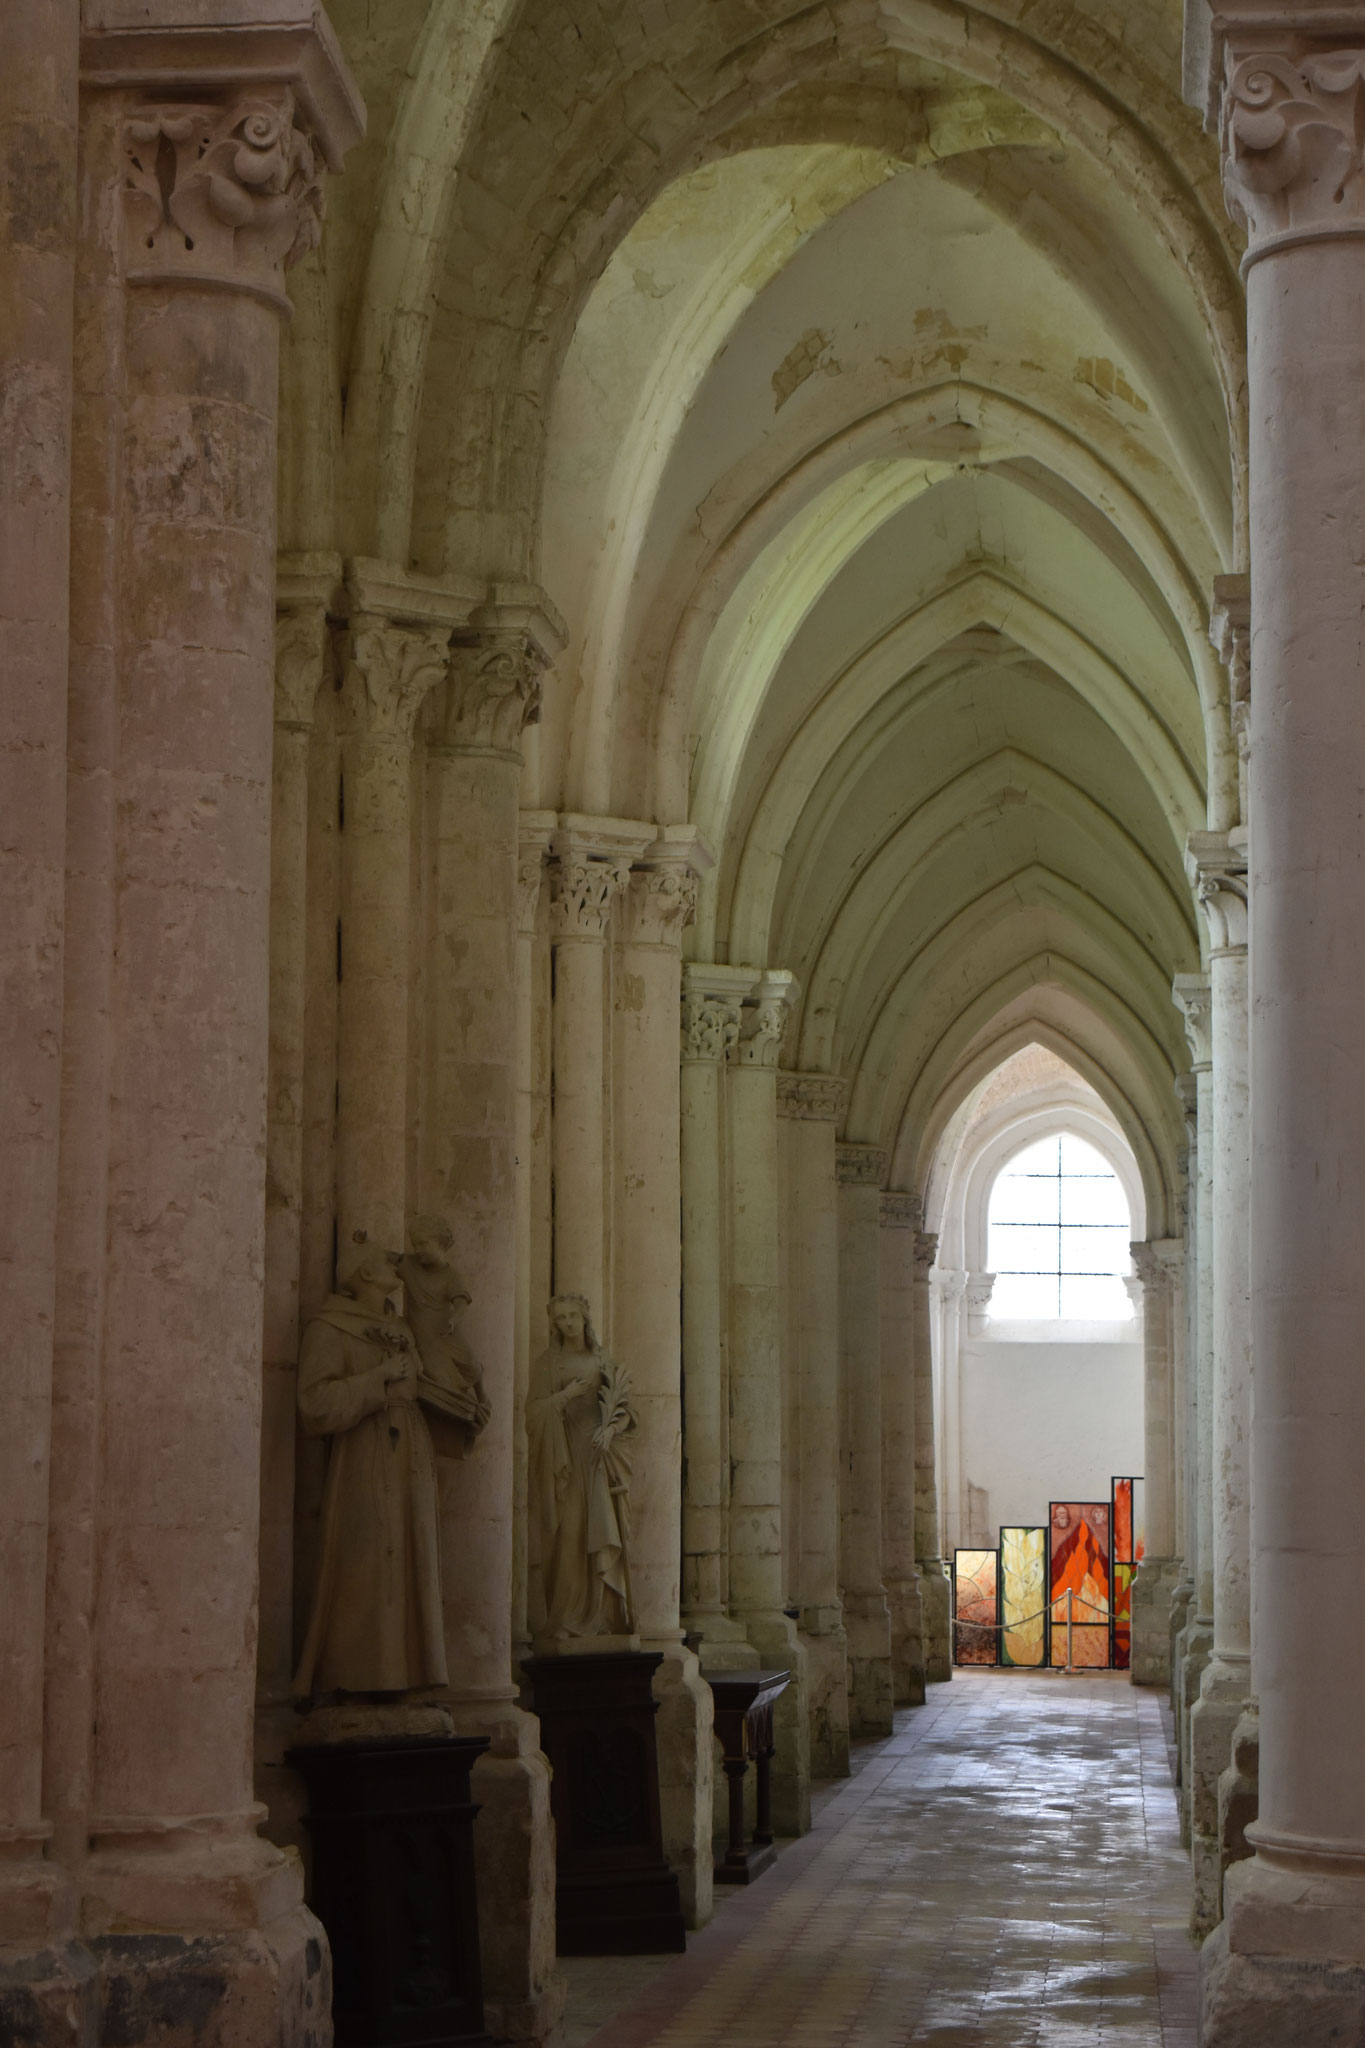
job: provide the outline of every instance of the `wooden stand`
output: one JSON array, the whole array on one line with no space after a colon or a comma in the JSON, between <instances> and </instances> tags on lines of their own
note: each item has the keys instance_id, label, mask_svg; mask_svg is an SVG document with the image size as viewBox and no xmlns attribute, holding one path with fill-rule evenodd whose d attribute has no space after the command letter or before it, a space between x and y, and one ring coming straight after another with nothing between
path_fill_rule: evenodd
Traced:
<instances>
[{"instance_id":1,"label":"wooden stand","mask_svg":"<svg viewBox=\"0 0 1365 2048\"><path fill-rule=\"evenodd\" d=\"M748 1884L775 1860L771 1822L770 1767L775 1748L773 1729L773 1704L789 1682L788 1670L703 1671L714 1697L716 1735L720 1738L729 1790L729 1839L726 1856L713 1867L716 1882ZM755 1826L751 1844L744 1841L744 1780L751 1760L757 1770Z\"/></svg>"},{"instance_id":2,"label":"wooden stand","mask_svg":"<svg viewBox=\"0 0 1365 2048\"><path fill-rule=\"evenodd\" d=\"M678 1882L663 1857L652 1679L663 1658L657 1653L630 1651L532 1657L524 1662L544 1749L553 1769L551 1800L557 1835L557 1948L564 1955L632 1954L682 1952L686 1945Z\"/></svg>"},{"instance_id":3,"label":"wooden stand","mask_svg":"<svg viewBox=\"0 0 1365 2048\"><path fill-rule=\"evenodd\" d=\"M393 1737L295 1748L284 1759L303 1776L308 1794L307 1822L313 1846L310 1902L327 1932L333 1956L335 2048L485 2048L485 2033L472 1829L478 1808L470 1798L470 1770L488 1744L487 1738Z\"/></svg>"}]
</instances>

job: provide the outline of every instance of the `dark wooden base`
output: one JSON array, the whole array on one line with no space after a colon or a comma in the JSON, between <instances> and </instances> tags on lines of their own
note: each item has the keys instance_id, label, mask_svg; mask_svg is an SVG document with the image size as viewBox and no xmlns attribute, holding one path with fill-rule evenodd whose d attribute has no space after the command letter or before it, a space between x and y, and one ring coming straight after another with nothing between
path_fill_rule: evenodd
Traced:
<instances>
[{"instance_id":1,"label":"dark wooden base","mask_svg":"<svg viewBox=\"0 0 1365 2048\"><path fill-rule=\"evenodd\" d=\"M332 1949L335 2048L486 2048L472 1829L477 1807L470 1798L470 1773L488 1738L399 1737L295 1748L285 1761L303 1775L308 1793L307 1823L313 1846L310 1902L327 1932Z\"/></svg>"},{"instance_id":2,"label":"dark wooden base","mask_svg":"<svg viewBox=\"0 0 1365 2048\"><path fill-rule=\"evenodd\" d=\"M632 1651L533 1657L523 1664L540 1724L542 1746L553 1768L551 1799L557 1834L557 1947L565 1955L633 1954L682 1952L686 1945L678 1882L663 1857L652 1679L663 1658L657 1653Z\"/></svg>"},{"instance_id":3,"label":"dark wooden base","mask_svg":"<svg viewBox=\"0 0 1365 2048\"><path fill-rule=\"evenodd\" d=\"M738 1852L730 1851L725 1858L715 1863L713 1873L715 1882L731 1884L747 1884L755 1880L776 1860L776 1847L770 1842L765 1844L754 1844Z\"/></svg>"}]
</instances>

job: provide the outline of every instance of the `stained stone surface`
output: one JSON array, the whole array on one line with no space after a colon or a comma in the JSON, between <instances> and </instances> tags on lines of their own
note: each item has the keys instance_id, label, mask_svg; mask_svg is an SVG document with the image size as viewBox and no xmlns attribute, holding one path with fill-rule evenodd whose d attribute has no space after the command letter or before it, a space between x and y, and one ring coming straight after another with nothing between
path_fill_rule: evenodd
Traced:
<instances>
[{"instance_id":1,"label":"stained stone surface","mask_svg":"<svg viewBox=\"0 0 1365 2048\"><path fill-rule=\"evenodd\" d=\"M1155 1695L1112 1675L1076 1678L964 1671L920 1709L898 1715L891 1739L855 1746L855 1775L818 1806L812 1834L785 1847L767 1879L723 1908L682 1958L653 1972L611 1961L571 1966L566 2048L694 2048L720 2040L744 2048L797 2044L969 2048L1195 2048L1196 1953L1185 1932L1188 1881L1171 1789L1168 1714Z\"/></svg>"}]
</instances>

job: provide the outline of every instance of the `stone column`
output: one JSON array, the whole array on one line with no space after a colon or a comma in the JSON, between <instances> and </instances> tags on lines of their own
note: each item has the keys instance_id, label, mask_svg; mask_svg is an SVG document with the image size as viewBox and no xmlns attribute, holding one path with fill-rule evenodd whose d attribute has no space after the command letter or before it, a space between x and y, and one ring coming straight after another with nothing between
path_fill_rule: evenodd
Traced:
<instances>
[{"instance_id":1,"label":"stone column","mask_svg":"<svg viewBox=\"0 0 1365 2048\"><path fill-rule=\"evenodd\" d=\"M47 1964L24 1968L24 1986L0 1987L0 2036L12 2020L19 2039L20 2000L59 2005L71 1992L57 1942L70 1926L72 1904L43 1791L44 1674L63 1027L73 345L78 59L77 9L12 10L5 23L5 59L0 82L0 141L6 166L5 279L0 340L0 651L4 678L0 716L0 886L0 1013L4 1017L3 1088L0 1092L0 1260L6 1288L6 1422L0 1444L0 1671L0 1950L47 1953Z\"/></svg>"},{"instance_id":2,"label":"stone column","mask_svg":"<svg viewBox=\"0 0 1365 2048\"><path fill-rule=\"evenodd\" d=\"M1247 1833L1256 1854L1227 1873L1224 1923L1204 1947L1202 2040L1207 2048L1289 2041L1311 2048L1365 2031L1365 1776L1360 1767L1362 1665L1358 1616L1365 1561L1358 1466L1365 1420L1359 1337L1365 1318L1365 1078L1359 1022L1365 1000L1365 810L1362 806L1365 558L1358 456L1365 420L1365 11L1359 0L1324 14L1330 41L1302 37L1303 9L1269 4L1215 15L1213 83L1228 204L1247 229L1251 559L1255 644L1250 722L1251 1198L1255 1428L1252 1496L1257 1678L1261 1727L1259 1819Z\"/></svg>"},{"instance_id":3,"label":"stone column","mask_svg":"<svg viewBox=\"0 0 1365 2048\"><path fill-rule=\"evenodd\" d=\"M788 1468L795 1455L798 1481L797 1581L792 1590L800 1607L800 1632L806 1650L812 1778L827 1779L847 1775L849 1724L847 1644L839 1585L839 1258L834 1136L847 1099L847 1083L833 1076L778 1072L778 1112L785 1141L788 1256L787 1366L793 1382L800 1441L783 1449Z\"/></svg>"},{"instance_id":4,"label":"stone column","mask_svg":"<svg viewBox=\"0 0 1365 2048\"><path fill-rule=\"evenodd\" d=\"M726 1102L727 1056L738 1043L741 1007L755 980L751 970L693 963L683 966L680 1074L683 1381L682 1619L687 1629L704 1637L703 1661L714 1662L721 1643L742 1662L747 1658L742 1628L729 1617L729 1480Z\"/></svg>"},{"instance_id":5,"label":"stone column","mask_svg":"<svg viewBox=\"0 0 1365 2048\"><path fill-rule=\"evenodd\" d=\"M337 1278L343 1279L356 1244L367 1240L402 1249L409 1206L409 1004L413 955L412 753L415 724L425 698L446 676L451 628L353 610L341 701L341 912L338 931Z\"/></svg>"},{"instance_id":6,"label":"stone column","mask_svg":"<svg viewBox=\"0 0 1365 2048\"><path fill-rule=\"evenodd\" d=\"M1176 1077L1175 1088L1185 1123L1183 1222L1185 1251L1179 1345L1177 1351L1177 1540L1180 1568L1170 1607L1170 1699L1178 1735L1188 1623L1194 1611L1197 1535L1197 1438L1198 1258L1196 1241L1198 1164L1197 1078L1188 1073Z\"/></svg>"},{"instance_id":7,"label":"stone column","mask_svg":"<svg viewBox=\"0 0 1365 2048\"><path fill-rule=\"evenodd\" d=\"M1133 1583L1131 1672L1134 1684L1170 1685L1170 1601L1179 1565L1175 1552L1175 1371L1183 1304L1184 1244L1177 1238L1132 1243L1133 1268L1142 1289L1144 1361L1144 1462L1145 1556Z\"/></svg>"},{"instance_id":8,"label":"stone column","mask_svg":"<svg viewBox=\"0 0 1365 2048\"><path fill-rule=\"evenodd\" d=\"M549 1176L542 1170L548 1142L548 1078L541 1052L550 1007L548 986L538 989L538 973L548 985L544 950L543 881L546 855L556 822L552 812L521 812L519 820L517 883L516 1049L517 1093L515 1137L516 1227L515 1378L513 1422L513 1546L512 1645L515 1672L532 1647L528 1615L528 1451L525 1411L531 1364L548 1340L545 1307L549 1297L548 1258L537 1259L537 1235L549 1227Z\"/></svg>"},{"instance_id":9,"label":"stone column","mask_svg":"<svg viewBox=\"0 0 1365 2048\"><path fill-rule=\"evenodd\" d=\"M1191 1844L1195 1884L1192 1924L1197 1935L1207 1934L1221 1916L1222 1853L1219 1838L1218 1781L1231 1760L1233 1731L1251 1692L1250 1456L1252 1383L1248 1215L1250 1187L1245 833L1191 835L1187 859L1209 927L1213 1054L1212 1295L1214 1372L1213 1377L1212 1519L1215 1641L1191 1717Z\"/></svg>"},{"instance_id":10,"label":"stone column","mask_svg":"<svg viewBox=\"0 0 1365 2048\"><path fill-rule=\"evenodd\" d=\"M553 954L553 1292L581 1294L587 1298L609 1344L612 1115L609 1090L608 978L607 943L614 905L626 885L632 863L654 839L654 828L625 821L565 816L556 831L549 873Z\"/></svg>"},{"instance_id":11,"label":"stone column","mask_svg":"<svg viewBox=\"0 0 1365 2048\"><path fill-rule=\"evenodd\" d=\"M893 1714L890 1617L882 1575L882 1344L880 1320L880 1191L887 1167L887 1154L877 1147L844 1143L837 1147L839 1246L839 1348L842 1458L841 1569L845 1628L848 1640L850 1733L870 1737L890 1734Z\"/></svg>"},{"instance_id":12,"label":"stone column","mask_svg":"<svg viewBox=\"0 0 1365 2048\"><path fill-rule=\"evenodd\" d=\"M631 1370L640 1420L633 1456L631 1576L641 1647L664 1654L654 1685L665 1856L678 1875L690 1925L704 1925L712 1910L713 1751L711 1694L692 1650L683 1646L679 1617L682 1502L680 1158L680 1072L675 1022L681 991L682 930L694 917L698 871L710 858L693 827L667 828L631 875L622 903L614 972L614 1059L616 1218L614 1349Z\"/></svg>"},{"instance_id":13,"label":"stone column","mask_svg":"<svg viewBox=\"0 0 1365 2048\"><path fill-rule=\"evenodd\" d=\"M917 1218L914 1196L889 1191L880 1197L880 1261L882 1385L882 1506L883 1578L890 1612L893 1695L897 1706L921 1705L925 1697L923 1630L920 1582L915 1560L914 1231Z\"/></svg>"},{"instance_id":14,"label":"stone column","mask_svg":"<svg viewBox=\"0 0 1365 2048\"><path fill-rule=\"evenodd\" d=\"M234 22L223 6L214 33L92 31L85 51L90 91L83 214L120 223L121 380L112 486L118 635L109 676L115 728L113 874L119 922L110 985L108 1189L98 1433L97 1582L93 1615L93 1753L83 1920L100 1950L110 2010L193 2012L198 2030L246 2044L324 2040L328 2032L325 1950L303 1903L299 1865L258 1837L251 1768L256 1641L268 1024L276 384L284 268L318 239L321 156L334 165L359 132L361 113L321 14L301 28ZM144 94L134 84L144 60L153 78Z\"/></svg>"},{"instance_id":15,"label":"stone column","mask_svg":"<svg viewBox=\"0 0 1365 2048\"><path fill-rule=\"evenodd\" d=\"M481 1369L492 1418L465 1460L439 1460L446 1637L452 1684L446 1698L457 1732L493 1739L472 1781L482 1809L477 1837L485 1988L495 2032L515 2039L537 2034L556 2022L563 1997L555 1966L552 1831L547 1767L540 1752L538 1723L517 1705L512 1639L517 1203L517 878L522 734L539 715L543 673L563 643L563 627L546 600L535 588L501 585L454 630L446 678L428 704L425 732L427 903L425 1062L418 1209L447 1218L453 1234L452 1263L472 1293L462 1330Z\"/></svg>"},{"instance_id":16,"label":"stone column","mask_svg":"<svg viewBox=\"0 0 1365 2048\"><path fill-rule=\"evenodd\" d=\"M1196 1297L1194 1324L1197 1337L1195 1404L1195 1470L1193 1478L1195 1589L1186 1626L1176 1723L1182 1838L1189 1842L1192 1766L1190 1750L1191 1716L1213 1646L1213 1368L1212 1261L1213 1140L1212 1009L1210 983L1206 976L1183 974L1174 978L1173 999L1183 1016L1196 1084L1197 1180L1194 1188L1196 1264L1191 1278Z\"/></svg>"},{"instance_id":17,"label":"stone column","mask_svg":"<svg viewBox=\"0 0 1365 2048\"><path fill-rule=\"evenodd\" d=\"M937 1253L938 1235L918 1229L914 1241L915 1524L916 1562L920 1577L926 1683L951 1679L950 1590L941 1548L936 1457L936 1427L932 1345L931 1271Z\"/></svg>"},{"instance_id":18,"label":"stone column","mask_svg":"<svg viewBox=\"0 0 1365 2048\"><path fill-rule=\"evenodd\" d=\"M728 1076L729 1242L728 1320L730 1413L730 1606L763 1665L791 1670L791 1681L776 1710L777 1753L773 1768L774 1825L779 1832L799 1834L809 1827L809 1743L805 1652L786 1608L780 1522L782 1457L780 1353L781 1318L778 1285L777 1063L788 1004L797 990L791 974L774 970L759 977L742 1015L739 1041L731 1050Z\"/></svg>"}]
</instances>

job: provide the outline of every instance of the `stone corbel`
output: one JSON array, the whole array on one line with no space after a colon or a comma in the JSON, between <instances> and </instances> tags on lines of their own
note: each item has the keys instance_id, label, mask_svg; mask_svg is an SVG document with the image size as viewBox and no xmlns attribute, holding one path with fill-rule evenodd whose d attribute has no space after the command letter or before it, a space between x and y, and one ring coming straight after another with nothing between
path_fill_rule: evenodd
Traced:
<instances>
[{"instance_id":1,"label":"stone corbel","mask_svg":"<svg viewBox=\"0 0 1365 2048\"><path fill-rule=\"evenodd\" d=\"M780 1071L778 1078L778 1114L789 1119L831 1122L837 1124L841 1119L848 1099L848 1083L840 1077L821 1074L808 1074Z\"/></svg>"},{"instance_id":2,"label":"stone corbel","mask_svg":"<svg viewBox=\"0 0 1365 2048\"><path fill-rule=\"evenodd\" d=\"M870 1145L855 1143L839 1143L836 1147L836 1181L841 1186L872 1186L880 1188L889 1167L889 1155L884 1149Z\"/></svg>"},{"instance_id":3,"label":"stone corbel","mask_svg":"<svg viewBox=\"0 0 1365 2048\"><path fill-rule=\"evenodd\" d=\"M787 970L770 970L758 976L742 1013L739 1041L729 1055L734 1064L777 1069L788 1017L799 995L799 987L793 975Z\"/></svg>"},{"instance_id":4,"label":"stone corbel","mask_svg":"<svg viewBox=\"0 0 1365 2048\"><path fill-rule=\"evenodd\" d=\"M1240 830L1227 833L1192 833L1187 843L1186 867L1209 925L1211 947L1215 953L1245 951L1247 944L1247 860L1245 832Z\"/></svg>"},{"instance_id":5,"label":"stone corbel","mask_svg":"<svg viewBox=\"0 0 1365 2048\"><path fill-rule=\"evenodd\" d=\"M1212 1060L1212 1001L1208 976L1196 974L1178 974L1172 980L1172 1001L1181 1013L1195 1071L1209 1070Z\"/></svg>"}]
</instances>

